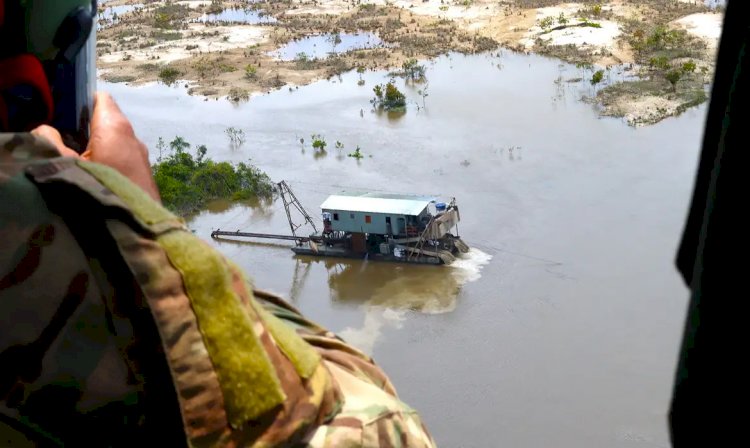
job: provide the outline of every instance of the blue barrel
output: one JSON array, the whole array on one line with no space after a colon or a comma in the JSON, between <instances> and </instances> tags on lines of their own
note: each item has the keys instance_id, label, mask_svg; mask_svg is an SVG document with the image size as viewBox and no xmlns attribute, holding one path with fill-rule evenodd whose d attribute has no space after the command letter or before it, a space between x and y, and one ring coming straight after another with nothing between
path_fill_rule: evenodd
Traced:
<instances>
[{"instance_id":1,"label":"blue barrel","mask_svg":"<svg viewBox=\"0 0 750 448\"><path fill-rule=\"evenodd\" d=\"M435 204L436 210L439 212L445 211L447 207L446 203L442 202L439 202Z\"/></svg>"}]
</instances>

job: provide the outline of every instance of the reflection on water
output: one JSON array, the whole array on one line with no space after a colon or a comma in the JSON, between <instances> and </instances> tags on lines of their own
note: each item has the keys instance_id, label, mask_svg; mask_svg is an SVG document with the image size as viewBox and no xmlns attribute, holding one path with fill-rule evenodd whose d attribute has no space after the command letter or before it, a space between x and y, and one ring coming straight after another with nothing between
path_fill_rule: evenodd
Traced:
<instances>
[{"instance_id":1,"label":"reflection on water","mask_svg":"<svg viewBox=\"0 0 750 448\"><path fill-rule=\"evenodd\" d=\"M406 311L377 306L370 306L365 309L364 323L361 328L355 328L349 327L345 328L339 332L339 336L362 351L372 356L376 341L382 336L384 330L388 331L401 329L406 318Z\"/></svg>"},{"instance_id":2,"label":"reflection on water","mask_svg":"<svg viewBox=\"0 0 750 448\"><path fill-rule=\"evenodd\" d=\"M207 204L206 209L208 212L215 213L220 213L224 212L237 205L234 201L229 200L225 199L219 199L210 202Z\"/></svg>"},{"instance_id":3,"label":"reflection on water","mask_svg":"<svg viewBox=\"0 0 750 448\"><path fill-rule=\"evenodd\" d=\"M430 266L375 262L362 262L339 259L325 261L332 301L364 302L368 305L433 314L449 312L455 309L457 297L461 287L468 282L478 280L483 266L490 262L491 256L477 249L471 249L470 253L460 255L454 264L446 266ZM371 285L365 289L362 285Z\"/></svg>"},{"instance_id":4,"label":"reflection on water","mask_svg":"<svg viewBox=\"0 0 750 448\"><path fill-rule=\"evenodd\" d=\"M385 326L400 328L407 311L411 311L429 314L439 314L452 312L456 307L461 287L467 283L478 280L482 269L491 260L491 256L473 247L469 253L460 255L454 263L448 266L417 266L407 265L391 266L387 263L368 262L355 264L327 263L332 300L349 300L354 297L365 298L366 302L363 306L366 314L362 328L348 327L341 331L341 336L367 353L371 353ZM363 284L372 285L380 285L373 288L362 288Z\"/></svg>"},{"instance_id":5,"label":"reflection on water","mask_svg":"<svg viewBox=\"0 0 750 448\"><path fill-rule=\"evenodd\" d=\"M246 200L237 201L225 199L219 199L208 202L204 210L187 218L188 223L192 223L199 222L209 216L224 214L228 214L229 218L224 220L214 228L221 228L224 230L240 230L226 227L228 226L246 225L249 222L256 222L271 221L275 211L274 198L271 197L263 198L254 197Z\"/></svg>"},{"instance_id":6,"label":"reflection on water","mask_svg":"<svg viewBox=\"0 0 750 448\"><path fill-rule=\"evenodd\" d=\"M296 59L303 52L308 59L323 59L332 54L343 53L353 50L360 49L375 48L384 46L383 42L376 34L369 32L359 32L357 33L330 33L305 37L288 43L277 50L271 53L271 55L281 60L287 61Z\"/></svg>"}]
</instances>

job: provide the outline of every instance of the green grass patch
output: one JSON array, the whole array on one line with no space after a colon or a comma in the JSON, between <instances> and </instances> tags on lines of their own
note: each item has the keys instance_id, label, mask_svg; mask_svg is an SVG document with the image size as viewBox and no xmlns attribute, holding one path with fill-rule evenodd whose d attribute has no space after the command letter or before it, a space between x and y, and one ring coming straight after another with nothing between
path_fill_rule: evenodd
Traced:
<instances>
[{"instance_id":1,"label":"green grass patch","mask_svg":"<svg viewBox=\"0 0 750 448\"><path fill-rule=\"evenodd\" d=\"M149 37L154 39L158 41L169 41L178 40L182 38L182 33L175 31L167 31L159 29L160 30L155 30L150 33Z\"/></svg>"},{"instance_id":2,"label":"green grass patch","mask_svg":"<svg viewBox=\"0 0 750 448\"><path fill-rule=\"evenodd\" d=\"M579 26L584 27L598 28L601 28L601 24L595 22L591 22L586 20L577 25Z\"/></svg>"},{"instance_id":3,"label":"green grass patch","mask_svg":"<svg viewBox=\"0 0 750 448\"><path fill-rule=\"evenodd\" d=\"M237 70L237 68L233 66L226 63L218 63L218 68L221 73L226 73L233 72Z\"/></svg>"}]
</instances>

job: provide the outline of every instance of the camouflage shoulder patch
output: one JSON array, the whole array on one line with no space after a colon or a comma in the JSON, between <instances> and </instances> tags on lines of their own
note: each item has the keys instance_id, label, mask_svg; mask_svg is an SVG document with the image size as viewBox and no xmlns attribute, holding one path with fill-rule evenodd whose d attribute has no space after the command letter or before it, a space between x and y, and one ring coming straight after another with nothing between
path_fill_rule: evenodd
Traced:
<instances>
[{"instance_id":1,"label":"camouflage shoulder patch","mask_svg":"<svg viewBox=\"0 0 750 448\"><path fill-rule=\"evenodd\" d=\"M435 444L417 413L396 398L370 383L357 378L348 371L332 363L324 362L346 398L340 412L328 423L319 427L304 440L308 448L370 447L375 448L401 447L406 448L435 448Z\"/></svg>"}]
</instances>

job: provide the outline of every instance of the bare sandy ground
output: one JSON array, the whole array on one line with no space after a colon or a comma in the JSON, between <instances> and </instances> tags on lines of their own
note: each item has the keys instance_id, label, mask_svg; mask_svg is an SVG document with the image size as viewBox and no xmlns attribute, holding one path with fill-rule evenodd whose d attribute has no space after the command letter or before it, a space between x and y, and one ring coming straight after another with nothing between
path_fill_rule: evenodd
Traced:
<instances>
[{"instance_id":1,"label":"bare sandy ground","mask_svg":"<svg viewBox=\"0 0 750 448\"><path fill-rule=\"evenodd\" d=\"M700 13L696 14L692 14L674 21L673 25L684 28L687 32L703 39L713 48L715 49L721 36L723 17L723 13Z\"/></svg>"},{"instance_id":2,"label":"bare sandy ground","mask_svg":"<svg viewBox=\"0 0 750 448\"><path fill-rule=\"evenodd\" d=\"M529 28L524 37L520 42L527 50L532 50L537 39L541 39L547 45L559 46L568 45L573 45L580 49L587 50L606 55L615 52L621 53L616 39L621 35L620 25L616 22L609 20L591 20L601 28L587 27L572 27L545 32L540 25L547 18L558 19L561 15L573 24L580 23L580 16L579 11L586 7L581 4L572 3L551 7L540 8L536 10L536 19L534 25ZM606 56L599 56L595 61L595 65L606 66L613 62ZM627 55L614 62L625 63L632 62L632 55Z\"/></svg>"},{"instance_id":3,"label":"bare sandy ground","mask_svg":"<svg viewBox=\"0 0 750 448\"><path fill-rule=\"evenodd\" d=\"M260 44L267 41L271 30L267 27L247 25L239 25L212 27L209 31L219 33L215 35L200 35L201 32L206 32L206 27L198 24L190 24L187 30L178 31L183 37L179 39L157 44L148 48L116 51L100 56L99 60L103 67L125 60L135 62L157 61L161 63L167 63L199 56L205 53L218 52Z\"/></svg>"}]
</instances>

